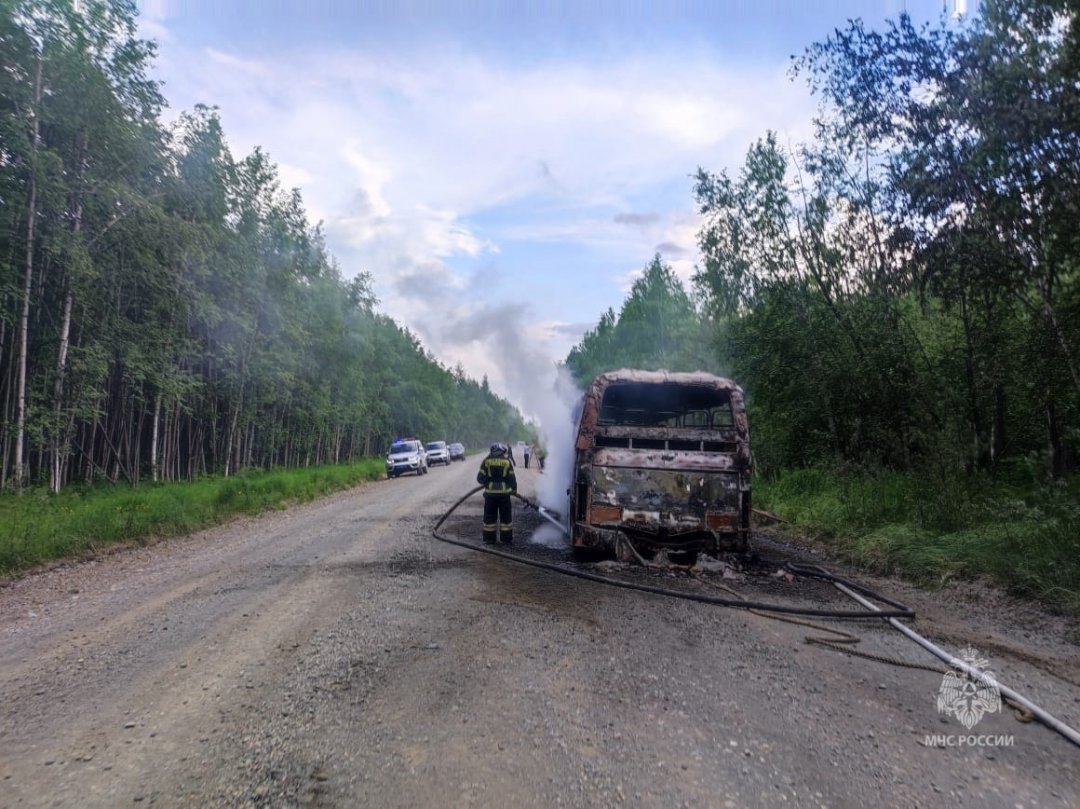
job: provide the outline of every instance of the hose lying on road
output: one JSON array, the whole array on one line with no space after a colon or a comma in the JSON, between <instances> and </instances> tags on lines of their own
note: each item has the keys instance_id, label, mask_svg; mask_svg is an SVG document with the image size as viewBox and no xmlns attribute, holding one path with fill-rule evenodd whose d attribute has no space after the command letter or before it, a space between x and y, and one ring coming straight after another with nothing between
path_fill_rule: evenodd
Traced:
<instances>
[{"instance_id":1,"label":"hose lying on road","mask_svg":"<svg viewBox=\"0 0 1080 809\"><path fill-rule=\"evenodd\" d=\"M907 637L953 668L964 671L971 679L988 683L991 687L996 689L1003 699L1027 711L1043 724L1063 736L1075 745L1080 746L1080 733L1010 688L995 680L989 680L984 673L963 660L956 658L910 628L892 619L887 619L888 623ZM870 610L876 609L874 605L842 584L836 583L837 588Z\"/></svg>"},{"instance_id":2,"label":"hose lying on road","mask_svg":"<svg viewBox=\"0 0 1080 809\"><path fill-rule=\"evenodd\" d=\"M887 605L891 609L843 610L815 609L739 599L710 596L621 580L548 562L526 558L495 548L482 546L448 537L439 533L439 529L454 511L467 499L481 490L483 486L477 486L461 498L442 516L433 529L433 537L442 542L506 559L518 563L611 586L731 608L754 609L773 613L853 620L880 620L884 618L914 618L915 612L905 605L876 593L856 583L827 572L795 565L791 568L794 573L835 583L839 582L870 599ZM520 495L513 494L530 508L532 503Z\"/></svg>"},{"instance_id":3,"label":"hose lying on road","mask_svg":"<svg viewBox=\"0 0 1080 809\"><path fill-rule=\"evenodd\" d=\"M865 607L866 611L812 609L751 601L741 598L722 598L625 581L551 563L526 558L494 548L477 545L441 535L438 529L464 501L481 490L483 486L477 486L462 497L439 519L432 532L434 538L445 543L488 554L526 565L615 587L721 606L748 610L756 614L769 613L765 616L784 620L780 615L793 615L854 620L887 620L890 625L954 668L958 668L981 680L982 673L944 651L900 622L899 618L914 619L914 611L903 604L817 566L788 562L781 563L790 573L827 581ZM1029 712L1045 725L1080 747L1080 733L1011 689L996 683L1003 698ZM846 640L840 630L810 625L816 629L828 631L840 637L807 639L812 642L847 653L890 664L935 671L929 667L851 650L837 649L838 645L856 641L855 635ZM527 507L535 507L528 499L514 493ZM892 609L880 609L873 601L888 605ZM541 512L545 519L555 522L550 516Z\"/></svg>"}]
</instances>

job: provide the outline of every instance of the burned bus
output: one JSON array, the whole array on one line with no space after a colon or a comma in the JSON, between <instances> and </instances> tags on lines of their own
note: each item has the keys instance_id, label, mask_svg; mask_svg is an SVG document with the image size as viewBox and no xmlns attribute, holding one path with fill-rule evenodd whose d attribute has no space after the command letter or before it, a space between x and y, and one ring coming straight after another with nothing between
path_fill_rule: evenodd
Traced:
<instances>
[{"instance_id":1,"label":"burned bus","mask_svg":"<svg viewBox=\"0 0 1080 809\"><path fill-rule=\"evenodd\" d=\"M582 401L575 446L574 473L570 487L569 524L572 546L579 557L613 553L623 559L637 555L650 556L661 550L689 555L699 552L746 551L750 532L750 441L742 388L730 380L705 373L678 373L662 371L620 370L599 375L589 386Z\"/></svg>"}]
</instances>

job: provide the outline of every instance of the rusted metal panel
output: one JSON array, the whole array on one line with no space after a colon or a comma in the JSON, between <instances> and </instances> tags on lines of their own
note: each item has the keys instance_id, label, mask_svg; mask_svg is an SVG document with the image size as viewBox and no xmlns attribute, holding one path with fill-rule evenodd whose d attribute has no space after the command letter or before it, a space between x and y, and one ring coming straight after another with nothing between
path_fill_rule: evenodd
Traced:
<instances>
[{"instance_id":1,"label":"rusted metal panel","mask_svg":"<svg viewBox=\"0 0 1080 809\"><path fill-rule=\"evenodd\" d=\"M679 514L694 515L703 522L706 510L738 511L739 480L737 475L729 473L701 473L683 468L623 468L594 465L592 469L592 504L602 503L623 508Z\"/></svg>"},{"instance_id":2,"label":"rusted metal panel","mask_svg":"<svg viewBox=\"0 0 1080 809\"><path fill-rule=\"evenodd\" d=\"M749 532L751 455L743 392L735 382L708 374L622 370L598 376L587 389L582 404L576 446L576 480L572 490L573 540L575 547L616 549L626 540L641 548L675 547L711 551L745 548Z\"/></svg>"},{"instance_id":3,"label":"rusted metal panel","mask_svg":"<svg viewBox=\"0 0 1080 809\"><path fill-rule=\"evenodd\" d=\"M593 452L592 463L593 467L629 467L660 470L671 469L706 472L712 471L723 472L736 468L737 460L733 455L714 453L679 451L648 451L601 448Z\"/></svg>"},{"instance_id":4,"label":"rusted metal panel","mask_svg":"<svg viewBox=\"0 0 1080 809\"><path fill-rule=\"evenodd\" d=\"M594 501L589 510L589 523L596 525L619 523L623 518L623 511L622 507L598 504Z\"/></svg>"},{"instance_id":5,"label":"rusted metal panel","mask_svg":"<svg viewBox=\"0 0 1080 809\"><path fill-rule=\"evenodd\" d=\"M708 528L715 529L736 529L738 525L738 515L730 513L720 513L709 510L706 514L706 524Z\"/></svg>"}]
</instances>

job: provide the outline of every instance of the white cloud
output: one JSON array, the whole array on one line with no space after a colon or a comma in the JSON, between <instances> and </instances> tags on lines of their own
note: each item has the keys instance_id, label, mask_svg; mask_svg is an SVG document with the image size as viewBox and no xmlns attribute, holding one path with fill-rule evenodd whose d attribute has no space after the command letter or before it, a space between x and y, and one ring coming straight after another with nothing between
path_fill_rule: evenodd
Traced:
<instances>
[{"instance_id":1,"label":"white cloud","mask_svg":"<svg viewBox=\"0 0 1080 809\"><path fill-rule=\"evenodd\" d=\"M432 255L439 258L444 258L455 255L477 256L484 251L498 252L498 246L477 237L462 223L454 212L447 210L437 210L425 205L417 205L415 221L419 228L419 240Z\"/></svg>"},{"instance_id":2,"label":"white cloud","mask_svg":"<svg viewBox=\"0 0 1080 809\"><path fill-rule=\"evenodd\" d=\"M369 270L375 276L383 309L425 337L426 344L449 365L460 360L471 374L499 376L476 347L431 324L435 303L423 296L425 273L431 289L467 292L478 306L498 306L505 290L492 283L470 283L468 275L499 255L502 240L575 247L596 256L616 256L596 280L605 284L617 267L636 266L620 280L626 290L660 244L676 247L666 259L686 283L695 261L697 224L689 176L700 164L713 171L740 164L749 142L773 127L783 139L800 140L808 131L812 102L803 88L788 81L782 64L765 73L721 65L702 56L629 56L615 62L554 61L520 67L486 60L452 48L402 49L389 56L311 48L275 55L194 47L166 38L160 59L166 94L180 110L200 101L218 106L233 150L240 155L261 144L278 164L283 186L300 186L310 212L325 222L328 241L347 275ZM553 283L550 300L535 300L521 319L550 324L566 317L567 295ZM532 339L564 357L568 338L544 327ZM485 217L512 209L493 226L478 230ZM615 221L615 212L656 214L635 220ZM458 301L446 318L467 317L471 312ZM608 307L619 301L596 301L595 316ZM672 191L672 183L682 178L684 191ZM158 17L146 23L163 31Z\"/></svg>"},{"instance_id":3,"label":"white cloud","mask_svg":"<svg viewBox=\"0 0 1080 809\"><path fill-rule=\"evenodd\" d=\"M172 38L168 29L160 20L152 18L141 18L139 22L139 36L144 39L156 41L159 46L168 44Z\"/></svg>"},{"instance_id":4,"label":"white cloud","mask_svg":"<svg viewBox=\"0 0 1080 809\"><path fill-rule=\"evenodd\" d=\"M675 276L681 281L688 293L692 291L692 276L695 271L695 264L699 255L697 247L697 235L703 223L701 217L694 211L688 211L671 219L666 225L661 235L661 241L656 248L661 254L662 260L670 265ZM660 248L668 245L678 248L677 252L669 250L667 255Z\"/></svg>"},{"instance_id":5,"label":"white cloud","mask_svg":"<svg viewBox=\"0 0 1080 809\"><path fill-rule=\"evenodd\" d=\"M644 275L644 267L636 267L636 268L624 271L613 276L612 280L617 284L620 291L623 296L627 295L632 288L634 283Z\"/></svg>"},{"instance_id":6,"label":"white cloud","mask_svg":"<svg viewBox=\"0 0 1080 809\"><path fill-rule=\"evenodd\" d=\"M269 78L273 71L271 65L257 59L241 57L235 54L208 47L203 50L203 54L208 62L218 71L228 71L235 76L236 74L245 75L259 80Z\"/></svg>"},{"instance_id":7,"label":"white cloud","mask_svg":"<svg viewBox=\"0 0 1080 809\"><path fill-rule=\"evenodd\" d=\"M357 140L351 139L342 146L340 153L345 163L352 168L357 186L365 195L368 205L367 215L378 218L388 217L393 211L385 197L384 188L393 176L390 166L366 154Z\"/></svg>"},{"instance_id":8,"label":"white cloud","mask_svg":"<svg viewBox=\"0 0 1080 809\"><path fill-rule=\"evenodd\" d=\"M657 95L646 101L642 125L652 128L662 137L689 148L705 148L735 131L746 121L747 111L714 102L705 104L699 96L683 95L674 96Z\"/></svg>"},{"instance_id":9,"label":"white cloud","mask_svg":"<svg viewBox=\"0 0 1080 809\"><path fill-rule=\"evenodd\" d=\"M301 188L310 184L315 180L315 176L305 168L278 160L276 163L282 187L287 189L296 188Z\"/></svg>"}]
</instances>

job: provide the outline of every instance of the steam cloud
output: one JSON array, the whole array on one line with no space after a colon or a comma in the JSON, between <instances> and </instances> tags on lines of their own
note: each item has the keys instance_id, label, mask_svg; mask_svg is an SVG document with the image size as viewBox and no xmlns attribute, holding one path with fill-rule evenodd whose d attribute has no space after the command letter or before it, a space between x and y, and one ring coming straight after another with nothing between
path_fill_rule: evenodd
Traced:
<instances>
[{"instance_id":1,"label":"steam cloud","mask_svg":"<svg viewBox=\"0 0 1080 809\"><path fill-rule=\"evenodd\" d=\"M571 481L573 466L573 445L576 429L576 408L582 395L568 371L534 348L518 325L526 320L526 308L519 305L509 304L498 307L488 307L448 326L441 334L446 341L459 343L478 342L484 346L490 359L497 367L506 387L502 392L527 415L537 419L541 441L548 451L544 473L539 479L537 494L540 504L561 514L567 510L567 492ZM491 329L491 323L501 324L498 329Z\"/></svg>"}]
</instances>

